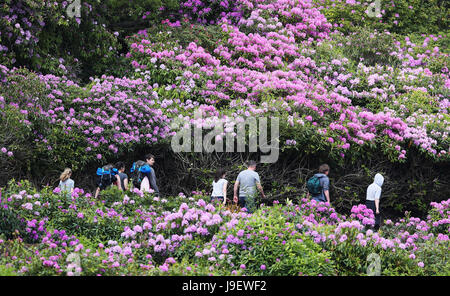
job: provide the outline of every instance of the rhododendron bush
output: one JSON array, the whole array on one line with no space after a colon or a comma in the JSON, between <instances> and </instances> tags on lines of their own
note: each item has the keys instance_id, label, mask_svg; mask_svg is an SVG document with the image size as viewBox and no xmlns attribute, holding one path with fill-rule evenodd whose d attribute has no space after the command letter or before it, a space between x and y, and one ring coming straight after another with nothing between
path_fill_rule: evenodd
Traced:
<instances>
[{"instance_id":1,"label":"rhododendron bush","mask_svg":"<svg viewBox=\"0 0 450 296\"><path fill-rule=\"evenodd\" d=\"M427 66L429 60L442 55L448 60L448 54L441 54L436 47L431 51L430 38L425 39L421 50L408 50L416 46L408 40L404 48L398 40L390 49L389 55L397 58L401 64L395 67L364 65L364 60L351 62L344 57L327 60L318 65L314 46L323 46L324 41L335 36L329 34L330 26L317 9L310 7L307 1L279 1L269 4L253 3L242 1L242 16L226 18L221 25L222 32L214 36L216 43L215 49L208 50L195 41L183 44L170 38L171 32L155 32L135 37L129 56L137 72L148 71L168 72L162 81L173 91L188 92L191 96L200 97L202 102L223 106L222 114L234 116L258 116L276 107L278 112L288 116L288 121L298 134L310 122L324 142L329 142L333 152L343 157L350 147L379 142L391 147L383 149L392 158L405 159L406 151L401 144L412 142L431 155L448 159L448 116L448 69L445 64L433 74ZM397 105L399 96L415 91L432 92L435 109L430 115L429 126L418 126L415 118L405 117L390 109L389 105ZM367 108L366 101L382 100L385 108ZM179 26L188 30L194 26L186 20ZM435 122L439 127L428 132ZM398 73L398 77L392 76L391 72ZM297 17L301 15L302 23ZM348 47L356 46L350 43Z\"/></svg>"},{"instance_id":2,"label":"rhododendron bush","mask_svg":"<svg viewBox=\"0 0 450 296\"><path fill-rule=\"evenodd\" d=\"M128 38L129 51L126 55L125 77L105 75L90 79L90 83L83 84L57 71L52 74L40 74L6 64L0 66L1 165L10 169L1 171L3 185L10 178L34 178L37 171L45 171L39 182L51 182L61 168L69 165L76 171L91 170L95 166L126 157L131 160L142 156L137 152L151 149L169 149L170 138L179 130L172 123L179 118L207 129L224 122L226 127L218 139L236 136L231 120L240 117L279 117L281 123L279 140L281 151L295 151L321 159L326 154L326 161L344 167L364 159L378 159L396 163L414 162L416 157L421 162L449 164L449 75L448 36L444 34L429 34L405 36L370 28L358 28L350 32L335 31L336 20L326 18L330 7L306 0L260 1L183 1L179 3L181 15L170 14L168 7L161 7L157 14L167 14L167 19ZM193 115L200 111L203 119L195 119ZM431 200L429 196L421 205L428 204ZM151 18L145 12L142 19ZM433 187L434 193L443 191Z\"/></svg>"},{"instance_id":3,"label":"rhododendron bush","mask_svg":"<svg viewBox=\"0 0 450 296\"><path fill-rule=\"evenodd\" d=\"M448 209L450 149L450 100L448 7L440 1L382 1L380 15L367 15L367 1L292 0L128 1L83 1L81 18L66 15L67 1L6 1L0 8L0 187L0 214L0 271L34 275L75 274L92 275L143 274L286 275L365 275L370 253L380 254L384 275L417 275L448 274ZM208 197L199 193L210 191L211 175L217 167L226 167L231 180L242 167L243 160L253 158L256 153L175 153L170 145L174 135L189 124L209 130L224 125L214 141L236 140L236 121L254 117L279 118L279 162L257 166L267 198L256 213L250 214L207 203ZM124 194L112 188L101 193L102 201L91 198L96 168L122 160L128 166L150 152L156 155L155 169L163 198L135 190ZM399 221L386 220L379 234L367 229L374 224L373 212L361 204L376 172L385 176L381 205L386 218L403 213ZM319 164L330 163L331 206L304 199L305 183ZM77 188L67 200L51 189L64 167L71 167ZM71 252L82 256L82 267L67 263Z\"/></svg>"},{"instance_id":4,"label":"rhododendron bush","mask_svg":"<svg viewBox=\"0 0 450 296\"><path fill-rule=\"evenodd\" d=\"M414 112L412 117L403 117L385 103L385 108L365 108L365 101L377 99L386 101L389 92L391 98L399 98L406 92L420 91L427 92L426 88L419 85L429 85L430 70L423 76L418 75L423 68L414 71L415 75L409 75L406 69L400 72L401 77L408 75L409 79L402 78L397 81L377 82L385 79L391 69L365 67L361 62L354 73L345 72L338 74L337 70L343 71L348 60L331 59L328 66L317 67L313 59L300 54L311 55L295 43L293 36L290 47L277 49L271 46L271 41L284 43L275 37L270 39L252 33L248 36L238 31L230 32L229 28L238 29L223 24L224 31L230 34L228 38L219 41L214 53L209 53L192 41L185 49L178 43L169 43L169 48L164 48L160 42L153 43L144 38L138 43L132 43L131 48L142 61L131 61L138 71L168 71L165 76L168 90L200 97L204 104L224 106L213 115L221 113L225 116L257 116L274 110L282 116L286 116L290 125L297 133L306 127L310 127L334 148L333 152L343 157L351 145L360 146L371 143L382 142L392 148L411 141L433 157L448 159L448 100L446 96L448 89L445 84L448 79L447 70L443 69L444 73L435 75L433 93L437 87L439 92L434 100L435 108L424 127L417 126L415 118L418 110L407 110ZM391 157L401 159L405 158L406 149L384 149ZM241 52L227 48L235 42L242 45L237 47ZM249 56L252 60L245 58L252 49L258 56ZM355 92L361 82L363 91ZM378 84L386 85L386 91L379 88ZM391 104L395 108L399 103L394 99ZM168 36L154 37L165 41ZM269 55L260 58L263 52ZM347 87L343 83L348 83L352 91ZM259 44L261 48L251 49ZM415 81L409 82L416 77L420 77ZM427 133L432 126L436 128ZM239 59L232 58L238 54ZM291 63L283 62L290 59ZM251 39L259 37L258 41Z\"/></svg>"},{"instance_id":5,"label":"rhododendron bush","mask_svg":"<svg viewBox=\"0 0 450 296\"><path fill-rule=\"evenodd\" d=\"M448 275L450 271L449 260L449 200L433 204L429 216L424 220L408 216L396 222L388 220L377 234L368 228L373 222L373 212L362 205L355 206L347 216L336 213L329 204L303 199L296 203L288 202L285 206L275 202L271 207L261 205L255 213L237 212L220 204L211 204L205 201L208 197L196 192L187 197L183 194L168 198L159 198L147 193L143 194L137 190L125 193L112 189L105 192L106 199L95 200L89 193L77 188L69 199L64 198L48 187L39 192L34 189L26 182L12 183L3 191L0 203L0 250L2 254L0 265L18 275L245 275L365 275L370 262L368 256L372 253L379 254L381 261L380 275ZM76 256L80 259L79 264L69 258Z\"/></svg>"},{"instance_id":6,"label":"rhododendron bush","mask_svg":"<svg viewBox=\"0 0 450 296\"><path fill-rule=\"evenodd\" d=\"M121 73L121 71L115 72L116 67L111 67L112 63L120 61L120 53L121 45L118 40L119 32L106 28L104 19L108 16L101 16L98 12L102 3L90 0L80 1L79 15L74 12L73 18L69 15L71 1L28 0L2 1L0 8L0 64L10 67L16 67L23 66L46 74L65 75L72 79L85 81L89 76L109 72Z\"/></svg>"},{"instance_id":7,"label":"rhododendron bush","mask_svg":"<svg viewBox=\"0 0 450 296\"><path fill-rule=\"evenodd\" d=\"M315 0L316 5L321 8L321 10L329 21L333 23L335 27L342 31L351 31L358 27L365 26L382 30L386 29L396 33L424 32L435 33L446 30L449 25L448 15L450 7L445 1L435 0L426 1L414 0L387 0L379 1L379 11L375 10L376 4L374 1L356 0ZM367 13L368 9L374 15L369 17ZM370 3L374 3L371 8L368 8Z\"/></svg>"}]
</instances>

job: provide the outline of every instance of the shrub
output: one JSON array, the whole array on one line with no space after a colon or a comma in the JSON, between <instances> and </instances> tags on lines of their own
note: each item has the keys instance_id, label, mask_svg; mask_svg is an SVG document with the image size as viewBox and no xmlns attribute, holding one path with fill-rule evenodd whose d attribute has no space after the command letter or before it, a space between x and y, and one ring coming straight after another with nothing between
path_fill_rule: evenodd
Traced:
<instances>
[{"instance_id":1,"label":"shrub","mask_svg":"<svg viewBox=\"0 0 450 296\"><path fill-rule=\"evenodd\" d=\"M380 15L374 16L369 16L366 12L369 6L373 1L316 0L317 6L322 7L321 11L331 23L335 24L336 28L344 32L348 32L352 31L356 28L366 26L372 29L384 30L385 29L391 32L407 34L411 32L432 33L436 33L448 29L448 16L450 7L445 1L435 0L428 1L412 0L402 0L393 2L386 0L380 0Z\"/></svg>"},{"instance_id":2,"label":"shrub","mask_svg":"<svg viewBox=\"0 0 450 296\"><path fill-rule=\"evenodd\" d=\"M238 274L257 275L335 275L335 268L330 258L330 254L324 251L309 238L296 231L294 224L288 222L285 215L283 215L281 206L275 206L271 208L263 207L248 219L241 221L231 221L227 228L214 237L212 242L198 253L204 265L211 261L218 263L218 267L213 269L219 274L226 275L234 272Z\"/></svg>"},{"instance_id":3,"label":"shrub","mask_svg":"<svg viewBox=\"0 0 450 296\"><path fill-rule=\"evenodd\" d=\"M383 65L388 65L394 67L399 66L401 62L399 58L391 54L395 48L395 40L393 35L387 32L380 32L371 30L366 27L362 27L353 32L349 35L345 36L340 35L336 35L335 43L343 43L342 49L344 56L352 60L357 64L362 61L367 66L375 66L376 64Z\"/></svg>"}]
</instances>

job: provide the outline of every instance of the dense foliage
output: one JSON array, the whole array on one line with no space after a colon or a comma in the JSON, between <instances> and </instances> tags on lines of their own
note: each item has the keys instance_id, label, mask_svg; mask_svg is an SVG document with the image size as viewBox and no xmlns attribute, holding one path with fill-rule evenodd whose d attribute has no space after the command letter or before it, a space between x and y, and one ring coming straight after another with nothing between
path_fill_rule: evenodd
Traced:
<instances>
[{"instance_id":1,"label":"dense foliage","mask_svg":"<svg viewBox=\"0 0 450 296\"><path fill-rule=\"evenodd\" d=\"M29 179L41 192L27 182L11 183L0 191L0 274L65 274L67 255L74 252L82 256L82 274L150 274L343 275L365 274L370 253L381 255L382 275L448 275L448 206L450 157L449 74L449 1L259 0L137 0L81 0L80 17L67 14L72 1L5 0L0 5L0 188L10 180ZM103 203L89 196L96 167L119 160L134 161L151 151L157 155L157 173L164 193L210 191L211 174L217 166L225 166L233 177L252 154L171 153L171 137L180 129L179 120L210 130L223 124L224 128L213 140L224 145L236 136L236 118L273 117L280 118L279 162L259 167L263 185L270 198L253 216L206 203L202 195L156 198L136 191L125 194L112 190L102 193ZM363 206L355 206L365 199L365 191L378 171L385 176L381 209L398 213L411 208L424 219L406 217L398 222L386 221L380 234L365 230L373 217ZM332 206L302 199L307 179L320 162L331 164ZM45 185L54 185L61 170L71 166L78 187L71 200L65 200ZM380 3L379 15L368 15L369 3ZM351 213L349 219L336 213ZM279 199L283 205L271 203Z\"/></svg>"},{"instance_id":2,"label":"dense foliage","mask_svg":"<svg viewBox=\"0 0 450 296\"><path fill-rule=\"evenodd\" d=\"M380 275L449 275L449 200L434 204L426 220L407 216L398 222L386 221L378 234L368 228L374 223L372 211L361 204L352 208L350 215L342 216L326 203L319 203L302 198L298 204L290 202L283 206L275 202L271 207L263 206L253 214L216 204L205 202L208 197L194 193L190 198L184 195L163 199L137 191L122 193L113 188L104 192L98 201L77 188L70 199L61 197L57 190L47 187L39 193L26 182L10 182L9 187L3 191L0 204L1 218L0 248L2 255L0 262L0 274L37 275L217 275L366 275L372 262L368 255L374 253L380 257ZM16 216L22 224L18 224L4 215Z\"/></svg>"},{"instance_id":3,"label":"dense foliage","mask_svg":"<svg viewBox=\"0 0 450 296\"><path fill-rule=\"evenodd\" d=\"M281 123L279 144L282 152L293 151L329 162L339 167L357 165L361 159L386 160L390 163L420 162L449 165L449 59L447 34L403 34L413 26L407 24L404 30L376 26L366 18L367 24L338 31L338 18L330 17L343 2L338 1L330 6L309 1L258 1L210 2L188 1L179 3L183 15L168 13L178 4L166 4L154 14L144 13L146 5L160 5L153 1L138 1L134 4L127 4L123 1L108 1L101 5L83 1L83 15L79 22L64 16L66 4L32 5L33 1L27 0L20 5L32 8L37 23L51 14L46 26L35 30L34 46L18 42L24 19L11 17L4 32L10 30L6 44L16 43L15 49L6 51L0 74L1 135L0 140L0 164L7 169L1 172L3 184L10 178L28 178L44 184L53 182L61 169L68 166L79 172L92 172L95 166L125 158L130 159L143 157L136 152L161 147L167 150L171 137L178 129L170 123L182 118L206 129L224 122L224 130L215 140L224 142L237 134L232 118L243 117L277 116ZM104 73L116 67L126 76L101 75L84 84L60 61L60 66L48 67L42 74L10 66L21 65L37 70L29 60L32 50L56 53L55 46L64 53L70 52L96 73ZM101 21L113 18L119 24L124 15L106 17L118 8L125 14L133 14L132 21L142 12L141 21L151 22L151 27L120 41L114 33L107 37L109 26L98 26L91 20L95 12ZM423 191L419 186L430 181L421 177L412 177L418 204L429 204L432 193L443 191L439 188ZM389 17L398 10L404 10L402 2L383 12L382 24L390 24ZM438 170L429 177L438 184L445 184L445 178ZM75 25L80 27L81 38L72 38L70 33ZM19 5L20 1L3 5L4 14ZM115 48L123 45L129 52L120 58ZM20 58L21 63L11 63L9 52ZM21 7L16 10L25 15L32 10ZM194 113L201 111L204 118L194 120ZM100 46L94 52L80 42L86 42L88 46ZM412 9L427 10L425 6L414 4ZM154 23L157 17L168 17L160 24ZM365 7L351 1L346 7ZM48 31L54 22L58 23L58 30ZM442 21L430 19L440 29ZM52 60L39 53L45 63ZM442 3L431 3L435 7L443 7ZM36 172L45 172L43 176L36 176ZM414 172L415 176L428 174ZM65 42L68 37L75 42ZM398 203L408 202L408 197Z\"/></svg>"}]
</instances>

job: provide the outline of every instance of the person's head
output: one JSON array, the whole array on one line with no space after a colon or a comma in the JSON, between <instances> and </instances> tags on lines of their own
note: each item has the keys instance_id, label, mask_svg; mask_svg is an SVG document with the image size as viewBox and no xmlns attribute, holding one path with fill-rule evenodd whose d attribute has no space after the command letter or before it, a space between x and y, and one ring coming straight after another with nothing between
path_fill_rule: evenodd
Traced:
<instances>
[{"instance_id":1,"label":"person's head","mask_svg":"<svg viewBox=\"0 0 450 296\"><path fill-rule=\"evenodd\" d=\"M214 177L215 182L218 182L220 178L225 178L226 174L226 171L223 169L221 168L217 170Z\"/></svg>"},{"instance_id":2,"label":"person's head","mask_svg":"<svg viewBox=\"0 0 450 296\"><path fill-rule=\"evenodd\" d=\"M115 167L116 167L117 170L121 172L125 171L125 166L124 162L120 161L118 162L117 162Z\"/></svg>"},{"instance_id":3,"label":"person's head","mask_svg":"<svg viewBox=\"0 0 450 296\"><path fill-rule=\"evenodd\" d=\"M150 154L147 154L145 158L147 163L152 166L155 162L155 158L154 155Z\"/></svg>"},{"instance_id":4,"label":"person's head","mask_svg":"<svg viewBox=\"0 0 450 296\"><path fill-rule=\"evenodd\" d=\"M330 170L329 166L326 164L322 164L319 168L319 173L321 173L327 175L329 174L329 170Z\"/></svg>"},{"instance_id":5,"label":"person's head","mask_svg":"<svg viewBox=\"0 0 450 296\"><path fill-rule=\"evenodd\" d=\"M377 173L374 178L374 183L381 187L382 186L384 182L384 178L381 174Z\"/></svg>"},{"instance_id":6,"label":"person's head","mask_svg":"<svg viewBox=\"0 0 450 296\"><path fill-rule=\"evenodd\" d=\"M257 165L256 161L252 160L249 160L248 163L248 169L252 170L256 170L256 165Z\"/></svg>"},{"instance_id":7,"label":"person's head","mask_svg":"<svg viewBox=\"0 0 450 296\"><path fill-rule=\"evenodd\" d=\"M106 171L109 171L115 168L116 167L112 164L110 163L104 166L103 165L103 169Z\"/></svg>"},{"instance_id":8,"label":"person's head","mask_svg":"<svg viewBox=\"0 0 450 296\"><path fill-rule=\"evenodd\" d=\"M69 179L71 177L72 171L70 168L66 168L60 176L60 180L64 182L65 181Z\"/></svg>"}]
</instances>

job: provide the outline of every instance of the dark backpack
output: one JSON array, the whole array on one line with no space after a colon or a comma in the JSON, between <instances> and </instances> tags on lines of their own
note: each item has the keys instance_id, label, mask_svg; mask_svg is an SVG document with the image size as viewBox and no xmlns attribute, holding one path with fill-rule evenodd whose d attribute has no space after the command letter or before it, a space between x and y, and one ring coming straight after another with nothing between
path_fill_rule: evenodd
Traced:
<instances>
[{"instance_id":1,"label":"dark backpack","mask_svg":"<svg viewBox=\"0 0 450 296\"><path fill-rule=\"evenodd\" d=\"M312 176L307 182L307 187L309 192L314 196L320 195L322 191L322 186L320 182L320 178L322 177Z\"/></svg>"},{"instance_id":2,"label":"dark backpack","mask_svg":"<svg viewBox=\"0 0 450 296\"><path fill-rule=\"evenodd\" d=\"M97 169L97 186L102 190L114 183L116 180L116 176L118 172L116 168L115 168L111 165L107 165L105 166Z\"/></svg>"},{"instance_id":3,"label":"dark backpack","mask_svg":"<svg viewBox=\"0 0 450 296\"><path fill-rule=\"evenodd\" d=\"M141 183L144 177L145 177L141 171L141 169L144 165L148 164L147 163L141 160L139 160L134 163L130 170L131 174L131 179L134 187L138 189L140 189Z\"/></svg>"}]
</instances>

